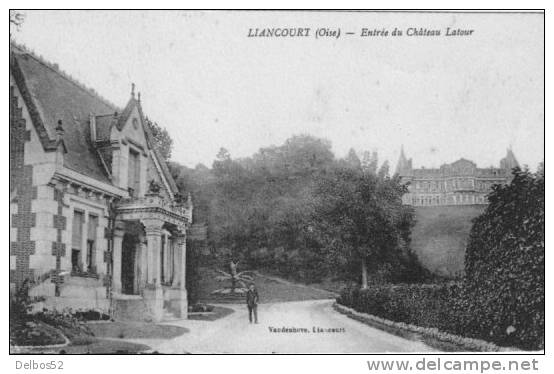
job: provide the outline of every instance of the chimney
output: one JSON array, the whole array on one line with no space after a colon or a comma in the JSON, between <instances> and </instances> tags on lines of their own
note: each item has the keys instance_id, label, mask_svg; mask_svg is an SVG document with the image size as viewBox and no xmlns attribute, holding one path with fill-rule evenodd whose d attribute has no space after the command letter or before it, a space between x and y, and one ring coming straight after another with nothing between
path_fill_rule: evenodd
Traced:
<instances>
[{"instance_id":1,"label":"chimney","mask_svg":"<svg viewBox=\"0 0 554 374\"><path fill-rule=\"evenodd\" d=\"M90 135L92 144L94 145L97 140L96 127L96 122L95 117L91 112L89 116L90 131Z\"/></svg>"},{"instance_id":2,"label":"chimney","mask_svg":"<svg viewBox=\"0 0 554 374\"><path fill-rule=\"evenodd\" d=\"M62 124L62 119L58 120L57 125L55 129L56 135L56 139L58 143L63 140L64 130Z\"/></svg>"},{"instance_id":3,"label":"chimney","mask_svg":"<svg viewBox=\"0 0 554 374\"><path fill-rule=\"evenodd\" d=\"M66 151L66 150L63 138L64 134L64 130L62 124L62 119L58 120L57 125L55 129L56 137L56 145L57 149L56 154L56 163L58 167L62 167L63 165L63 155Z\"/></svg>"}]
</instances>

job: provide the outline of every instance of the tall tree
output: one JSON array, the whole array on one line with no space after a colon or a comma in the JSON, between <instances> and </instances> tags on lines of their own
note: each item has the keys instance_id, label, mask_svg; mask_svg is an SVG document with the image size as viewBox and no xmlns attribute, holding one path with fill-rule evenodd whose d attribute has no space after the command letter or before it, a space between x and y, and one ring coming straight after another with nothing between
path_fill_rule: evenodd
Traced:
<instances>
[{"instance_id":1,"label":"tall tree","mask_svg":"<svg viewBox=\"0 0 554 374\"><path fill-rule=\"evenodd\" d=\"M173 140L166 129L167 128L162 127L157 123L150 120L151 119L146 118L145 120L148 127L153 137L154 146L164 159L165 161L169 161L171 157L173 146Z\"/></svg>"},{"instance_id":2,"label":"tall tree","mask_svg":"<svg viewBox=\"0 0 554 374\"><path fill-rule=\"evenodd\" d=\"M402 256L402 243L403 231L410 227L404 221L409 219L406 215L401 202L401 196L405 191L403 186L399 184L397 180L381 179L376 175L355 170L351 168L343 168L339 167L331 174L321 179L314 190L317 199L313 219L326 249L331 258L346 258L353 267L358 263L362 287L367 287L369 270L377 270L381 265L394 260L397 256Z\"/></svg>"}]
</instances>

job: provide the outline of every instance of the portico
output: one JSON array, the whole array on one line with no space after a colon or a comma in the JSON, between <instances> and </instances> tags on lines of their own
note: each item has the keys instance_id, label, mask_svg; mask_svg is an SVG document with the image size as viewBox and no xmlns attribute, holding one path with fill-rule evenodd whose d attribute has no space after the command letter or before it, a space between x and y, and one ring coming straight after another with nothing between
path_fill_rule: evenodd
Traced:
<instances>
[{"instance_id":1,"label":"portico","mask_svg":"<svg viewBox=\"0 0 554 374\"><path fill-rule=\"evenodd\" d=\"M117 206L117 219L114 232L113 261L113 287L112 292L114 300L141 300L153 320L160 321L166 313L171 313L178 318L186 318L187 312L186 269L186 232L190 222L190 211L186 205L191 203L178 204L166 200L156 193L148 193L142 198L124 200Z\"/></svg>"}]
</instances>

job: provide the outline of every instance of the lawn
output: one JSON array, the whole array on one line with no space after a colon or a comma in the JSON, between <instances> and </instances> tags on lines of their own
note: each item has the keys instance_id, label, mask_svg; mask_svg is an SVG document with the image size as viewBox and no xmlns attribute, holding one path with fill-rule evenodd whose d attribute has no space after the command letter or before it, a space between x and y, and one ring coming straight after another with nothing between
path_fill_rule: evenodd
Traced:
<instances>
[{"instance_id":1,"label":"lawn","mask_svg":"<svg viewBox=\"0 0 554 374\"><path fill-rule=\"evenodd\" d=\"M79 344L81 345L72 344L66 347L59 348L56 353L63 354L134 354L146 351L150 349L148 345L133 343L125 341L110 340L104 339L94 339L86 344Z\"/></svg>"},{"instance_id":2,"label":"lawn","mask_svg":"<svg viewBox=\"0 0 554 374\"><path fill-rule=\"evenodd\" d=\"M331 292L310 286L293 283L276 277L260 274L254 275L254 282L258 290L260 299L260 303L267 303L293 301L297 301L334 298L335 294ZM201 276L200 281L200 300L203 302L210 302L214 303L219 302L218 298L210 293L215 290L229 285L225 282L219 282L214 278L219 274L211 268L203 268L200 272ZM240 303L245 302L239 299L235 302Z\"/></svg>"},{"instance_id":3,"label":"lawn","mask_svg":"<svg viewBox=\"0 0 554 374\"><path fill-rule=\"evenodd\" d=\"M89 328L96 338L102 338L133 339L171 339L182 335L188 332L189 330L185 328L171 325L164 325L152 323L125 321L116 321L118 322L95 323L88 323Z\"/></svg>"}]
</instances>

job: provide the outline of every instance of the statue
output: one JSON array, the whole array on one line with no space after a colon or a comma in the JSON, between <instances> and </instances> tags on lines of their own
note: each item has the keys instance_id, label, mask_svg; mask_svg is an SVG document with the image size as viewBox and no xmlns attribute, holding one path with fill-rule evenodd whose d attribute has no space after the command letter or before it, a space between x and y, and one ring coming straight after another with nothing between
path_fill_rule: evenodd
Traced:
<instances>
[{"instance_id":1,"label":"statue","mask_svg":"<svg viewBox=\"0 0 554 374\"><path fill-rule=\"evenodd\" d=\"M252 271L247 271L237 272L238 261L236 262L231 260L229 264L230 273L225 272L221 270L217 270L221 275L216 277L216 280L221 281L230 281L231 283L230 287L227 287L213 291L212 294L231 295L244 295L247 290L246 283L253 282L254 279L252 275L251 276ZM237 288L237 284L241 286Z\"/></svg>"},{"instance_id":2,"label":"statue","mask_svg":"<svg viewBox=\"0 0 554 374\"><path fill-rule=\"evenodd\" d=\"M230 263L230 267L231 275L236 276L237 272L238 260L236 263L231 260Z\"/></svg>"},{"instance_id":3,"label":"statue","mask_svg":"<svg viewBox=\"0 0 554 374\"><path fill-rule=\"evenodd\" d=\"M149 188L148 192L152 194L157 194L160 192L161 188L161 187L153 178L149 183Z\"/></svg>"}]
</instances>

